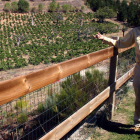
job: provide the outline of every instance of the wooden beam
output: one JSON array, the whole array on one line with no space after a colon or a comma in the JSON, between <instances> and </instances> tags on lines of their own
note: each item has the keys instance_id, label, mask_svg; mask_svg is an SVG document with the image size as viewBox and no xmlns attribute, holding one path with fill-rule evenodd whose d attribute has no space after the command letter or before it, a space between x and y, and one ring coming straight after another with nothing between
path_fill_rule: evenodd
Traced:
<instances>
[{"instance_id":1,"label":"wooden beam","mask_svg":"<svg viewBox=\"0 0 140 140\"><path fill-rule=\"evenodd\" d=\"M114 54L112 58L111 56L110 63L109 78L109 85L111 85L116 82L117 72L118 58L118 49L116 48L114 48ZM115 99L115 86L117 85L114 85L114 91L110 91L110 94L108 103L109 113L108 117L110 121L112 119L114 115L114 111Z\"/></svg>"},{"instance_id":2,"label":"wooden beam","mask_svg":"<svg viewBox=\"0 0 140 140\"><path fill-rule=\"evenodd\" d=\"M134 67L131 69L121 77L117 80L116 85L116 90L120 88L127 80L133 76L134 71Z\"/></svg>"},{"instance_id":3,"label":"wooden beam","mask_svg":"<svg viewBox=\"0 0 140 140\"><path fill-rule=\"evenodd\" d=\"M25 75L14 78L10 80L6 81L0 83L0 105L4 104L10 101L20 97L31 92L50 84L59 80L63 78L73 74L79 71L102 61L113 56L113 48L115 47L111 47L95 52L89 54L73 59L60 63L57 64L38 71Z\"/></svg>"},{"instance_id":4,"label":"wooden beam","mask_svg":"<svg viewBox=\"0 0 140 140\"><path fill-rule=\"evenodd\" d=\"M13 79L2 82L0 82L0 105L4 104L8 102L18 98L24 95L43 87L59 80L63 78L73 74L79 71L102 61L113 56L114 52L114 47L110 47L105 49L88 54L80 57L63 62L46 68L32 73L14 78ZM123 50L122 48L121 52Z\"/></svg>"},{"instance_id":5,"label":"wooden beam","mask_svg":"<svg viewBox=\"0 0 140 140\"><path fill-rule=\"evenodd\" d=\"M108 87L93 99L85 105L72 115L60 124L41 138L39 139L42 140L58 140L60 139L66 134L80 122L92 112L102 103L110 96L110 92L113 92L114 90L114 85L116 85L116 90L126 82L133 74L134 68L133 68L130 70L124 75L117 80L116 83L114 83Z\"/></svg>"},{"instance_id":6,"label":"wooden beam","mask_svg":"<svg viewBox=\"0 0 140 140\"><path fill-rule=\"evenodd\" d=\"M106 100L109 96L110 87L107 88L101 93L93 99L80 109L67 119L64 121L59 125L52 130L44 136L39 140L58 140L64 136L66 134L80 122L87 116L102 103Z\"/></svg>"}]
</instances>

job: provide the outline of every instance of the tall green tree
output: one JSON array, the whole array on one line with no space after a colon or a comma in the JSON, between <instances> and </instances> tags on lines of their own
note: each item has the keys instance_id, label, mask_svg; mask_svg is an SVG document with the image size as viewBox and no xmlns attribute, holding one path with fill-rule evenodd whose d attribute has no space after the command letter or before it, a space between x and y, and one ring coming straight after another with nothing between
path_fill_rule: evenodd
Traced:
<instances>
[{"instance_id":1,"label":"tall green tree","mask_svg":"<svg viewBox=\"0 0 140 140\"><path fill-rule=\"evenodd\" d=\"M25 0L19 0L18 3L18 10L21 12L28 12L29 10L29 2Z\"/></svg>"},{"instance_id":2,"label":"tall green tree","mask_svg":"<svg viewBox=\"0 0 140 140\"><path fill-rule=\"evenodd\" d=\"M106 6L110 8L111 9L115 10L116 9L115 0L104 0L103 2L103 6Z\"/></svg>"},{"instance_id":3,"label":"tall green tree","mask_svg":"<svg viewBox=\"0 0 140 140\"><path fill-rule=\"evenodd\" d=\"M115 12L114 14L113 10L106 6L107 7L101 8L99 8L96 12L94 16L99 19L99 22L104 22L104 19L107 18L111 18L115 16Z\"/></svg>"},{"instance_id":4,"label":"tall green tree","mask_svg":"<svg viewBox=\"0 0 140 140\"><path fill-rule=\"evenodd\" d=\"M138 16L139 12L138 14L139 10L139 6L138 5L133 3L134 2L131 2L128 7L127 17L127 21L129 24L130 25L138 25L140 20L139 21L139 16L138 18L139 14Z\"/></svg>"},{"instance_id":5,"label":"tall green tree","mask_svg":"<svg viewBox=\"0 0 140 140\"><path fill-rule=\"evenodd\" d=\"M121 2L120 4L120 0L117 0L115 6L116 4L116 10L118 10L120 6Z\"/></svg>"},{"instance_id":6,"label":"tall green tree","mask_svg":"<svg viewBox=\"0 0 140 140\"><path fill-rule=\"evenodd\" d=\"M127 12L128 6L126 1L124 0L123 0L118 10L117 17L118 20L121 21L126 21L127 17Z\"/></svg>"}]
</instances>

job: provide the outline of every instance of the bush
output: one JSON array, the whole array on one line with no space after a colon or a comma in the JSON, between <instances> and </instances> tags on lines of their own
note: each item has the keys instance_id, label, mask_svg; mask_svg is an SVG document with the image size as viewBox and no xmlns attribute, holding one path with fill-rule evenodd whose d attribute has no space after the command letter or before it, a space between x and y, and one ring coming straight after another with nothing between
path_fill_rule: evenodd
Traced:
<instances>
[{"instance_id":1,"label":"bush","mask_svg":"<svg viewBox=\"0 0 140 140\"><path fill-rule=\"evenodd\" d=\"M13 12L17 12L18 10L18 6L17 2L12 2L11 5L11 11Z\"/></svg>"},{"instance_id":2,"label":"bush","mask_svg":"<svg viewBox=\"0 0 140 140\"><path fill-rule=\"evenodd\" d=\"M18 10L21 12L28 12L29 10L29 2L28 2L25 0L19 0L18 3Z\"/></svg>"},{"instance_id":3,"label":"bush","mask_svg":"<svg viewBox=\"0 0 140 140\"><path fill-rule=\"evenodd\" d=\"M69 10L70 12L74 12L74 7L71 5L70 4Z\"/></svg>"},{"instance_id":4,"label":"bush","mask_svg":"<svg viewBox=\"0 0 140 140\"><path fill-rule=\"evenodd\" d=\"M42 113L45 109L43 103L40 103L37 108L37 112L40 113Z\"/></svg>"},{"instance_id":5,"label":"bush","mask_svg":"<svg viewBox=\"0 0 140 140\"><path fill-rule=\"evenodd\" d=\"M56 2L53 0L50 4L48 10L49 8L49 12L54 12L56 9Z\"/></svg>"},{"instance_id":6,"label":"bush","mask_svg":"<svg viewBox=\"0 0 140 140\"><path fill-rule=\"evenodd\" d=\"M62 6L63 12L67 13L68 11L69 13L69 5L65 4L63 5Z\"/></svg>"},{"instance_id":7,"label":"bush","mask_svg":"<svg viewBox=\"0 0 140 140\"><path fill-rule=\"evenodd\" d=\"M36 13L37 10L36 7L32 7L31 11L32 13Z\"/></svg>"},{"instance_id":8,"label":"bush","mask_svg":"<svg viewBox=\"0 0 140 140\"><path fill-rule=\"evenodd\" d=\"M43 5L40 3L38 6L38 12L42 12L43 10Z\"/></svg>"},{"instance_id":9,"label":"bush","mask_svg":"<svg viewBox=\"0 0 140 140\"><path fill-rule=\"evenodd\" d=\"M84 11L84 6L82 6L81 9L81 11Z\"/></svg>"},{"instance_id":10,"label":"bush","mask_svg":"<svg viewBox=\"0 0 140 140\"><path fill-rule=\"evenodd\" d=\"M11 8L11 7L10 3L5 3L4 8L3 10L7 12L10 12Z\"/></svg>"},{"instance_id":11,"label":"bush","mask_svg":"<svg viewBox=\"0 0 140 140\"><path fill-rule=\"evenodd\" d=\"M59 2L56 7L56 10L59 11L60 9L60 7Z\"/></svg>"},{"instance_id":12,"label":"bush","mask_svg":"<svg viewBox=\"0 0 140 140\"><path fill-rule=\"evenodd\" d=\"M13 107L17 110L21 110L25 107L27 107L28 102L23 101L25 100L19 100L21 101L17 101L15 106Z\"/></svg>"},{"instance_id":13,"label":"bush","mask_svg":"<svg viewBox=\"0 0 140 140\"><path fill-rule=\"evenodd\" d=\"M52 112L58 113L56 112L61 112L59 118L58 122L59 121L63 120L65 116L66 118L69 116L84 105L89 101L94 98L94 97L108 86L108 81L104 78L104 74L103 72L99 72L99 70L97 70L93 69L90 73L89 71L86 72L84 77L79 73L73 75L72 77L68 78L60 84L60 85L63 90L61 90L60 94L54 94L48 97L47 98L45 101L45 107L46 109L50 107L52 108ZM65 111L65 112L62 111L66 110ZM67 106L67 110L66 108Z\"/></svg>"},{"instance_id":14,"label":"bush","mask_svg":"<svg viewBox=\"0 0 140 140\"><path fill-rule=\"evenodd\" d=\"M19 124L23 124L23 123L27 122L28 119L26 114L25 113L21 113L20 115L19 113L17 120Z\"/></svg>"}]
</instances>

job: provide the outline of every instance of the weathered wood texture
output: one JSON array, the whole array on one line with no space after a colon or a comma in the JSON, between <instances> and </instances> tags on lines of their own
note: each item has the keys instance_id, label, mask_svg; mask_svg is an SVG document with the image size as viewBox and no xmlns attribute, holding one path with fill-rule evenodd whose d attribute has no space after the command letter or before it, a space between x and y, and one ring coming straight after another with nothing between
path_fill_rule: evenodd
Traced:
<instances>
[{"instance_id":1,"label":"weathered wood texture","mask_svg":"<svg viewBox=\"0 0 140 140\"><path fill-rule=\"evenodd\" d=\"M0 105L4 104L10 101L20 97L31 92L43 87L47 85L57 81L63 78L73 74L81 70L100 62L104 60L113 56L114 52L114 47L111 47L95 52L89 54L73 59L60 63L57 64L43 69L29 74L17 77L10 80L6 81L0 83ZM124 49L121 49L121 53L123 50Z\"/></svg>"},{"instance_id":2,"label":"weathered wood texture","mask_svg":"<svg viewBox=\"0 0 140 140\"><path fill-rule=\"evenodd\" d=\"M111 85L116 82L117 71L118 59L118 49L116 48L114 48L114 55L112 58L111 56L110 63L109 78L109 85ZM108 109L109 107L109 112L108 117L110 121L113 117L114 113L115 98L115 84L114 86L114 91L112 92L110 92L109 100L109 104Z\"/></svg>"},{"instance_id":3,"label":"weathered wood texture","mask_svg":"<svg viewBox=\"0 0 140 140\"><path fill-rule=\"evenodd\" d=\"M114 90L114 85L116 85L116 90L128 80L133 74L134 68L133 68L124 75L120 78L114 83L110 86L108 87L102 92L94 98L84 106L81 108L76 112L64 121L59 125L52 130L41 138L39 139L42 140L58 140L60 139L66 134L73 128L81 121L93 111L102 103L110 96L110 92L113 92Z\"/></svg>"}]
</instances>

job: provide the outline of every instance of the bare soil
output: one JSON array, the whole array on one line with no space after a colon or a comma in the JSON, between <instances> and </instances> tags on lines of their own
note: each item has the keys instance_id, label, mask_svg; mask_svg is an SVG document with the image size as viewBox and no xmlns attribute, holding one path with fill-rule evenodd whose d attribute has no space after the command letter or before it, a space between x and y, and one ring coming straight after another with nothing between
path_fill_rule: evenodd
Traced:
<instances>
[{"instance_id":1,"label":"bare soil","mask_svg":"<svg viewBox=\"0 0 140 140\"><path fill-rule=\"evenodd\" d=\"M52 64L51 64L47 65L49 64L44 64L40 63L39 65L35 66L31 65L27 66L24 68L14 69L5 71L1 71L0 74L0 81L2 81L14 78L15 77L26 74L42 69L51 65L54 65ZM106 21L113 22L111 23L117 24L121 27L120 28L123 26L124 22L122 22L116 21L116 18L111 18L113 19L106 19ZM105 34L105 36L110 37L116 36L123 37L123 34L121 30L120 29L118 33ZM125 34L129 32L132 28L129 28L125 33ZM28 56L25 56L26 59ZM5 22L3 21L1 20L1 22Z\"/></svg>"}]
</instances>

